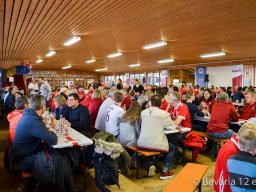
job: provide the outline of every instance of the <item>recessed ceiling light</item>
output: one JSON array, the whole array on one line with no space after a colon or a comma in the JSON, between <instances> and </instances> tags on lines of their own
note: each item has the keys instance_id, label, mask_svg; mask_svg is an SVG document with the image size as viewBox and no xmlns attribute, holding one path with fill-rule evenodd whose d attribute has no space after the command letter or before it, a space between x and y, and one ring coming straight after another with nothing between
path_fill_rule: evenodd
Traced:
<instances>
[{"instance_id":1,"label":"recessed ceiling light","mask_svg":"<svg viewBox=\"0 0 256 192\"><path fill-rule=\"evenodd\" d=\"M72 65L68 65L61 68L62 69L67 69L72 67Z\"/></svg>"},{"instance_id":2,"label":"recessed ceiling light","mask_svg":"<svg viewBox=\"0 0 256 192\"><path fill-rule=\"evenodd\" d=\"M200 57L202 58L215 57L220 56L224 56L225 54L225 52L215 52L215 53L201 54Z\"/></svg>"},{"instance_id":3,"label":"recessed ceiling light","mask_svg":"<svg viewBox=\"0 0 256 192\"><path fill-rule=\"evenodd\" d=\"M49 52L44 56L49 57L50 57L54 55L55 53L56 55L56 51L53 51L53 50Z\"/></svg>"},{"instance_id":4,"label":"recessed ceiling light","mask_svg":"<svg viewBox=\"0 0 256 192\"><path fill-rule=\"evenodd\" d=\"M69 46L81 40L82 39L78 36L74 36L68 40L66 42L65 41L63 45L65 46Z\"/></svg>"},{"instance_id":5,"label":"recessed ceiling light","mask_svg":"<svg viewBox=\"0 0 256 192\"><path fill-rule=\"evenodd\" d=\"M36 63L40 63L43 62L43 59L40 58L36 60Z\"/></svg>"},{"instance_id":6,"label":"recessed ceiling light","mask_svg":"<svg viewBox=\"0 0 256 192\"><path fill-rule=\"evenodd\" d=\"M120 52L116 52L118 53L113 53L108 55L107 57L111 58L114 57L121 56L123 54Z\"/></svg>"},{"instance_id":7,"label":"recessed ceiling light","mask_svg":"<svg viewBox=\"0 0 256 192\"><path fill-rule=\"evenodd\" d=\"M163 63L167 63L174 62L174 59L161 59L163 60L159 60L156 62L160 64Z\"/></svg>"},{"instance_id":8,"label":"recessed ceiling light","mask_svg":"<svg viewBox=\"0 0 256 192\"><path fill-rule=\"evenodd\" d=\"M97 61L94 59L89 59L91 60L87 60L84 62L89 63L93 63Z\"/></svg>"},{"instance_id":9,"label":"recessed ceiling light","mask_svg":"<svg viewBox=\"0 0 256 192\"><path fill-rule=\"evenodd\" d=\"M130 64L129 67L136 67L140 66L140 64Z\"/></svg>"},{"instance_id":10,"label":"recessed ceiling light","mask_svg":"<svg viewBox=\"0 0 256 192\"><path fill-rule=\"evenodd\" d=\"M106 68L102 68L100 69L95 69L96 72L102 71L106 71L108 69Z\"/></svg>"},{"instance_id":11,"label":"recessed ceiling light","mask_svg":"<svg viewBox=\"0 0 256 192\"><path fill-rule=\"evenodd\" d=\"M151 44L145 45L141 48L145 49L149 49L163 46L167 45L167 42L163 41L159 41L161 42L156 42Z\"/></svg>"}]
</instances>

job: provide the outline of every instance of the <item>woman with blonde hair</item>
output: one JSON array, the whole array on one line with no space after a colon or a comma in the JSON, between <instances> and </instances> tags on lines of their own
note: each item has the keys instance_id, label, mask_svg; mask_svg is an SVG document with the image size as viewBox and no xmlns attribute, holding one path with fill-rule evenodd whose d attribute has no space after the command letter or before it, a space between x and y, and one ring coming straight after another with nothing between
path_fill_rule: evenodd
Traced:
<instances>
[{"instance_id":1,"label":"woman with blonde hair","mask_svg":"<svg viewBox=\"0 0 256 192\"><path fill-rule=\"evenodd\" d=\"M121 118L120 129L119 137L118 138L120 143L124 146L137 146L137 138L139 137L140 129L140 125L141 121L140 120L141 108L139 103L137 102L133 102L130 107Z\"/></svg>"},{"instance_id":2,"label":"woman with blonde hair","mask_svg":"<svg viewBox=\"0 0 256 192\"><path fill-rule=\"evenodd\" d=\"M53 100L55 106L55 110L54 111L56 120L59 120L60 116L61 115L65 117L66 113L67 113L68 107L66 104L67 100L66 102L65 96L64 98L62 95L58 95L54 97Z\"/></svg>"}]
</instances>

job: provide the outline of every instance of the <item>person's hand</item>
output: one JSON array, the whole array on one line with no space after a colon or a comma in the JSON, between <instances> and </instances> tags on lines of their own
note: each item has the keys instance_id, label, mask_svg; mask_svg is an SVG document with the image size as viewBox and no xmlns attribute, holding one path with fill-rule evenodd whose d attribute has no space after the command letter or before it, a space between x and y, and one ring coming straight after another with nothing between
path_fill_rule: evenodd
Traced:
<instances>
[{"instance_id":1,"label":"person's hand","mask_svg":"<svg viewBox=\"0 0 256 192\"><path fill-rule=\"evenodd\" d=\"M70 127L71 127L71 123L67 120L66 119L65 124Z\"/></svg>"},{"instance_id":2,"label":"person's hand","mask_svg":"<svg viewBox=\"0 0 256 192\"><path fill-rule=\"evenodd\" d=\"M51 127L49 127L48 130L52 132L54 132L54 129Z\"/></svg>"}]
</instances>

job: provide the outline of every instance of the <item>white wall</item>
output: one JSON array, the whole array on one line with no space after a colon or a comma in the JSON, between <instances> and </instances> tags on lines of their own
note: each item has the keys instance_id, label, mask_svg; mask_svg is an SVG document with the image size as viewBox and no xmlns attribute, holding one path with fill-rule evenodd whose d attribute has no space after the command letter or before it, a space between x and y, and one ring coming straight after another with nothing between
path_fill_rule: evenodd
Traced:
<instances>
[{"instance_id":1,"label":"white wall","mask_svg":"<svg viewBox=\"0 0 256 192\"><path fill-rule=\"evenodd\" d=\"M214 85L216 87L222 86L226 87L228 86L232 86L232 66L223 66L221 67L207 67L207 72L209 75L209 80L208 87L211 87L209 86Z\"/></svg>"}]
</instances>

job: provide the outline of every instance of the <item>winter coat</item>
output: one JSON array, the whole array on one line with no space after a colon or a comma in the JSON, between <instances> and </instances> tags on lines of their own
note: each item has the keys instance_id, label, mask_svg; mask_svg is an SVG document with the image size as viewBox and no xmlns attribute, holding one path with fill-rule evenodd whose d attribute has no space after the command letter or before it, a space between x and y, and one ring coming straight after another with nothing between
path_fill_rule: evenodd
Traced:
<instances>
[{"instance_id":1,"label":"winter coat","mask_svg":"<svg viewBox=\"0 0 256 192\"><path fill-rule=\"evenodd\" d=\"M11 143L13 142L16 130L17 125L23 114L22 110L17 110L17 109L8 114L7 118L10 124L9 129L10 139Z\"/></svg>"}]
</instances>

